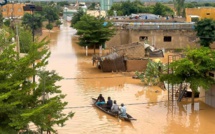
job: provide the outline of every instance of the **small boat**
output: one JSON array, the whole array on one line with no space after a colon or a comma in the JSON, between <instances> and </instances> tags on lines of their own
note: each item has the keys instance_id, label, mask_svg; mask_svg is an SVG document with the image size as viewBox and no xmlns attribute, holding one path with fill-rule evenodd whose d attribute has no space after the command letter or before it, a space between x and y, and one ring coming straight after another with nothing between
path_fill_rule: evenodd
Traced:
<instances>
[{"instance_id":1,"label":"small boat","mask_svg":"<svg viewBox=\"0 0 215 134\"><path fill-rule=\"evenodd\" d=\"M108 111L106 107L102 107L95 104L95 103L97 99L93 98L92 97L93 104L94 106L107 114L117 118L121 120L130 122L132 120L137 120L135 119L130 115L127 113L127 117L123 117L118 115L119 114L114 113L109 110Z\"/></svg>"}]
</instances>

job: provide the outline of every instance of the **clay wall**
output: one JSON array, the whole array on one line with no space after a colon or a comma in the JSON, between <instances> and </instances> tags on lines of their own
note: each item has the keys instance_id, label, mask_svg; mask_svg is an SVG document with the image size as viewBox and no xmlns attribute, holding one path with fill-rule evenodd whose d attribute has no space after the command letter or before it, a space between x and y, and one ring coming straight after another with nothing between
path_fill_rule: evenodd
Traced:
<instances>
[{"instance_id":1,"label":"clay wall","mask_svg":"<svg viewBox=\"0 0 215 134\"><path fill-rule=\"evenodd\" d=\"M127 60L126 63L126 69L127 67L126 71L130 72L133 71L137 71L141 72L145 70L148 62L148 59L143 59L145 60Z\"/></svg>"},{"instance_id":2,"label":"clay wall","mask_svg":"<svg viewBox=\"0 0 215 134\"><path fill-rule=\"evenodd\" d=\"M110 48L113 46L127 44L135 42L143 42L142 38L145 37L149 38L147 40L148 44L153 45L157 48L172 49L179 49L189 47L196 47L199 45L195 42L197 42L196 34L194 31L194 30L187 29L183 30L184 29L179 29L175 30L171 29L166 30L162 29L157 30L153 29L152 30L136 29L125 29L121 30L118 30L113 38L110 39L110 41L106 42L106 48ZM164 39L167 38L167 40Z\"/></svg>"},{"instance_id":3,"label":"clay wall","mask_svg":"<svg viewBox=\"0 0 215 134\"><path fill-rule=\"evenodd\" d=\"M106 48L111 48L112 46L116 46L126 44L128 44L129 40L129 34L127 30L125 30L119 29L118 31L117 29L115 36L114 36L107 42L106 43Z\"/></svg>"}]
</instances>

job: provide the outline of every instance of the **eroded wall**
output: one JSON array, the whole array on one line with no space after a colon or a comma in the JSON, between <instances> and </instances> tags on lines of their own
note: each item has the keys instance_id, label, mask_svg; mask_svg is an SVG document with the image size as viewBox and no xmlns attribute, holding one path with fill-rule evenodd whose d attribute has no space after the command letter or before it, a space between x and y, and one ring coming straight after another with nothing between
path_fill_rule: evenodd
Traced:
<instances>
[{"instance_id":1,"label":"eroded wall","mask_svg":"<svg viewBox=\"0 0 215 134\"><path fill-rule=\"evenodd\" d=\"M128 44L129 41L130 43L129 38L129 32L128 31L123 29L118 29L120 30L117 30L115 35L108 41L106 43L106 48L111 48L112 46L116 46L126 44Z\"/></svg>"},{"instance_id":2,"label":"eroded wall","mask_svg":"<svg viewBox=\"0 0 215 134\"><path fill-rule=\"evenodd\" d=\"M197 47L199 46L197 43L196 33L192 30L142 30L134 29L136 30L128 29L123 29L125 30L121 30L117 31L116 35L109 41L106 44L106 48L111 48L111 46L127 44L135 42L139 42L143 41L139 38L143 37L147 37L148 38L147 42L151 45L153 45L158 48L171 49L179 49L189 47ZM167 36L171 38L171 41L164 41L164 37Z\"/></svg>"}]
</instances>

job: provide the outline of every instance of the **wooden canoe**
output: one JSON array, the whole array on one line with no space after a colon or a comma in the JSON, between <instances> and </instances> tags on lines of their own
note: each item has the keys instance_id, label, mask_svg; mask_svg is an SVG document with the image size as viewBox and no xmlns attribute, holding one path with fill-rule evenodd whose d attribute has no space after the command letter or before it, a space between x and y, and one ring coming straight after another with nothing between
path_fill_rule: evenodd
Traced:
<instances>
[{"instance_id":1,"label":"wooden canoe","mask_svg":"<svg viewBox=\"0 0 215 134\"><path fill-rule=\"evenodd\" d=\"M92 97L93 104L94 106L107 114L120 119L121 120L131 122L129 121L135 120L137 119L135 119L130 115L127 113L127 117L118 116L117 114L112 112L109 110L107 110L107 108L96 105L95 103L97 99L93 98Z\"/></svg>"}]
</instances>

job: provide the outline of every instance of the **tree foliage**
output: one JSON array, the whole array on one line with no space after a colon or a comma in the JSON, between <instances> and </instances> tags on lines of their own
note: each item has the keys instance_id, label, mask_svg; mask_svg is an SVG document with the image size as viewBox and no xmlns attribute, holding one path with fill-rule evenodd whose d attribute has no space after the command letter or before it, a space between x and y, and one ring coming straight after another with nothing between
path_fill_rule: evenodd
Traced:
<instances>
[{"instance_id":1,"label":"tree foliage","mask_svg":"<svg viewBox=\"0 0 215 134\"><path fill-rule=\"evenodd\" d=\"M134 13L150 13L158 15L166 16L167 15L173 15L174 13L172 9L160 3L156 3L156 5L146 6L139 1L129 2L131 1L126 1L124 2L118 3L114 3L111 8L108 12L108 15L114 15L114 11L116 11L118 16L125 15L131 15L132 13L136 14Z\"/></svg>"},{"instance_id":2,"label":"tree foliage","mask_svg":"<svg viewBox=\"0 0 215 134\"><path fill-rule=\"evenodd\" d=\"M63 6L68 5L66 6L70 5L69 1L60 1L62 2L57 2L57 4L63 7Z\"/></svg>"},{"instance_id":3,"label":"tree foliage","mask_svg":"<svg viewBox=\"0 0 215 134\"><path fill-rule=\"evenodd\" d=\"M43 8L42 12L38 12L42 15L43 15L43 16L46 21L47 19L49 24L58 20L59 18L59 12L60 12L56 6L54 5L56 4L53 4L49 5L43 6Z\"/></svg>"},{"instance_id":4,"label":"tree foliage","mask_svg":"<svg viewBox=\"0 0 215 134\"><path fill-rule=\"evenodd\" d=\"M53 29L53 25L51 24L47 24L46 27L48 30L52 30Z\"/></svg>"},{"instance_id":5,"label":"tree foliage","mask_svg":"<svg viewBox=\"0 0 215 134\"><path fill-rule=\"evenodd\" d=\"M80 22L81 17L86 14L85 13L82 9L79 9L77 13L75 13L71 21L71 27L73 27L79 20Z\"/></svg>"},{"instance_id":6,"label":"tree foliage","mask_svg":"<svg viewBox=\"0 0 215 134\"><path fill-rule=\"evenodd\" d=\"M169 68L173 69L174 73L168 74L166 73L161 76L161 80L163 81L167 81L172 84L179 84L184 82L189 83L192 90L192 104L194 104L194 95L198 88L199 87L201 87L207 90L208 88L209 90L213 83L214 85L215 83L215 81L210 76L206 75L208 72L215 69L215 51L210 49L206 47L200 47L202 48L191 49L186 51L185 54L185 58L175 61L170 64Z\"/></svg>"},{"instance_id":7,"label":"tree foliage","mask_svg":"<svg viewBox=\"0 0 215 134\"><path fill-rule=\"evenodd\" d=\"M59 20L56 21L56 26L58 26L58 27L63 23Z\"/></svg>"},{"instance_id":8,"label":"tree foliage","mask_svg":"<svg viewBox=\"0 0 215 134\"><path fill-rule=\"evenodd\" d=\"M96 10L96 3L94 2L92 2L90 6L87 8L90 10Z\"/></svg>"},{"instance_id":9,"label":"tree foliage","mask_svg":"<svg viewBox=\"0 0 215 134\"><path fill-rule=\"evenodd\" d=\"M213 2L210 3L206 2L207 3L199 2L186 2L185 4L185 8L190 8L203 7L215 7L215 3Z\"/></svg>"},{"instance_id":10,"label":"tree foliage","mask_svg":"<svg viewBox=\"0 0 215 134\"><path fill-rule=\"evenodd\" d=\"M144 72L141 73L139 72L134 73L141 79L142 83L143 82L147 85L158 85L160 82L160 76L162 72L162 70L165 70L165 66L160 62L155 62L150 59L149 58L146 69Z\"/></svg>"},{"instance_id":11,"label":"tree foliage","mask_svg":"<svg viewBox=\"0 0 215 134\"><path fill-rule=\"evenodd\" d=\"M2 23L6 26L9 27L11 23L12 22L8 19L7 19Z\"/></svg>"},{"instance_id":12,"label":"tree foliage","mask_svg":"<svg viewBox=\"0 0 215 134\"><path fill-rule=\"evenodd\" d=\"M0 27L2 27L4 18L3 19L2 11L0 11Z\"/></svg>"},{"instance_id":13,"label":"tree foliage","mask_svg":"<svg viewBox=\"0 0 215 134\"><path fill-rule=\"evenodd\" d=\"M174 13L172 9L160 3L156 3L154 7L153 14L164 16L169 15L174 15Z\"/></svg>"},{"instance_id":14,"label":"tree foliage","mask_svg":"<svg viewBox=\"0 0 215 134\"><path fill-rule=\"evenodd\" d=\"M31 30L20 28L19 29L19 40L20 44L19 42L20 46L20 52L23 53L28 53L30 49L30 45L32 44L33 40L33 38L31 34L32 34L31 31Z\"/></svg>"},{"instance_id":15,"label":"tree foliage","mask_svg":"<svg viewBox=\"0 0 215 134\"><path fill-rule=\"evenodd\" d=\"M211 43L213 43L215 40L215 21L211 19L205 19L198 21L195 26L195 31L197 32L196 36L197 34L197 38L198 36L200 40L200 45L202 46L209 47Z\"/></svg>"},{"instance_id":16,"label":"tree foliage","mask_svg":"<svg viewBox=\"0 0 215 134\"><path fill-rule=\"evenodd\" d=\"M185 4L185 0L174 0L174 5L176 9L177 13L177 15L182 16L185 8L184 2Z\"/></svg>"},{"instance_id":17,"label":"tree foliage","mask_svg":"<svg viewBox=\"0 0 215 134\"><path fill-rule=\"evenodd\" d=\"M41 28L42 28L43 17L39 14L37 13L32 14L26 13L25 13L22 19L22 25L28 28L35 30Z\"/></svg>"},{"instance_id":18,"label":"tree foliage","mask_svg":"<svg viewBox=\"0 0 215 134\"><path fill-rule=\"evenodd\" d=\"M0 86L0 133L7 132L12 132L22 130L26 130L29 123L33 123L42 130L55 132L53 128L53 124L62 125L68 118L73 116L74 113L66 114L62 113L62 111L67 104L68 103L61 100L66 96L62 94L59 86L55 85L56 82L62 79L55 71L43 70L43 69L48 63L47 59L50 55L47 45L48 42L44 39L40 41L30 42L30 47L28 53L23 57L18 58L18 53L14 49L15 45L11 41L10 36L4 36L3 32L0 33ZM31 80L33 76L37 76L38 81L34 82ZM48 95L52 95L47 98ZM35 65L32 67L33 63Z\"/></svg>"},{"instance_id":19,"label":"tree foliage","mask_svg":"<svg viewBox=\"0 0 215 134\"><path fill-rule=\"evenodd\" d=\"M83 15L85 16L82 16L80 21L77 22L74 26L77 30L77 34L80 35L79 40L79 45L84 46L94 46L94 55L95 53L95 48L101 45L102 45L111 38L114 34L113 24L111 22L107 21L102 18L97 18L93 16L87 15Z\"/></svg>"}]
</instances>

